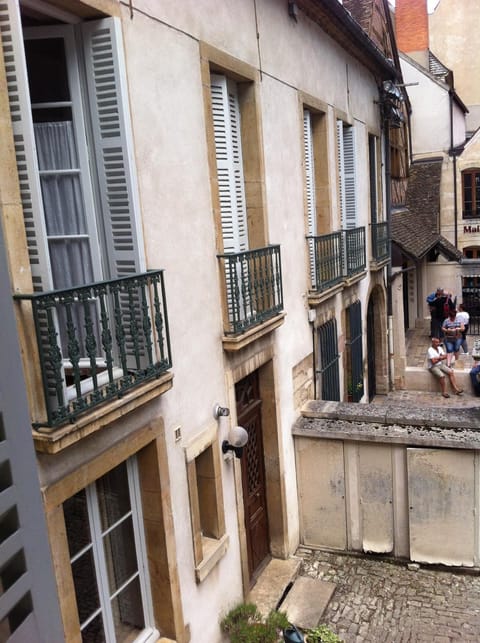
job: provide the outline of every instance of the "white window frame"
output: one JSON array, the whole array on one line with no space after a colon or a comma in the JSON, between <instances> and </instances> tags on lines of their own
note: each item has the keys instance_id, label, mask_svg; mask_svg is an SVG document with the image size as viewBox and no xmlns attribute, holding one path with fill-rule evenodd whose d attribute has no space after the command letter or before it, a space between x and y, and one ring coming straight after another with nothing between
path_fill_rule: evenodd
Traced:
<instances>
[{"instance_id":1,"label":"white window frame","mask_svg":"<svg viewBox=\"0 0 480 643\"><path fill-rule=\"evenodd\" d=\"M49 107L53 108L61 106L69 107L72 111L72 116L74 132L79 164L79 172L81 179L81 189L89 242L94 281L101 281L104 277L104 271L102 267L102 254L100 250L99 236L103 238L103 232L100 228L97 212L98 208L95 204L94 200L91 174L87 148L86 116L83 109L82 86L80 77L79 64L73 29L70 25L56 25L44 27L31 27L23 30L24 40L53 39L61 38L64 42L66 67L71 100L67 103L52 103L39 105L31 104L32 111L44 107ZM53 282L49 248L47 242L48 268L47 284L49 288L53 289ZM45 238L49 239L46 228L43 198L41 209L42 214ZM68 236L68 238L84 237L85 235ZM39 178L44 174L37 168Z\"/></svg>"},{"instance_id":2,"label":"white window frame","mask_svg":"<svg viewBox=\"0 0 480 643\"><path fill-rule=\"evenodd\" d=\"M135 643L148 643L158 640L159 633L154 624L154 617L146 551L146 545L143 524L143 517L138 469L136 455L126 460L130 502L130 511L120 518L123 520L131 514L134 532L135 550L137 558L139 579L145 624L145 628L135 639ZM91 543L79 551L70 560L71 564L84 553L87 548L91 547L92 551L99 598L100 606L83 625L87 625L101 612L105 635L107 643L116 643L115 631L112 619L112 611L110 605L111 598L108 586L108 575L105 561L101 520L98 504L96 481L85 488L90 529ZM118 522L106 531L112 529Z\"/></svg>"}]
</instances>

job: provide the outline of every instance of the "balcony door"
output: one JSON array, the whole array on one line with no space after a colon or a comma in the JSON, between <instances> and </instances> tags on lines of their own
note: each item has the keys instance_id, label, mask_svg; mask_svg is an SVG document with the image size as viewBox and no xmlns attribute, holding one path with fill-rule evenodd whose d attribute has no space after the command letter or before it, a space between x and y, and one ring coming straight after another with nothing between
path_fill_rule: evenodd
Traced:
<instances>
[{"instance_id":1,"label":"balcony door","mask_svg":"<svg viewBox=\"0 0 480 643\"><path fill-rule=\"evenodd\" d=\"M243 168L241 129L238 89L235 82L223 75L211 74L211 93L218 186L220 206L223 247L224 254L237 254L249 251L247 214ZM249 292L245 285L248 281L248 256L240 256L234 267L226 272L225 279L228 293L237 292L236 300L229 294L227 304L230 322L243 319L248 315L249 305Z\"/></svg>"},{"instance_id":2,"label":"balcony door","mask_svg":"<svg viewBox=\"0 0 480 643\"><path fill-rule=\"evenodd\" d=\"M66 26L28 29L24 31L26 64L29 84L32 118L41 194L42 225L45 237L48 266L47 279L51 288L57 290L88 284L103 279L103 273L92 186L88 166L87 140L83 113L78 62L71 28Z\"/></svg>"}]
</instances>

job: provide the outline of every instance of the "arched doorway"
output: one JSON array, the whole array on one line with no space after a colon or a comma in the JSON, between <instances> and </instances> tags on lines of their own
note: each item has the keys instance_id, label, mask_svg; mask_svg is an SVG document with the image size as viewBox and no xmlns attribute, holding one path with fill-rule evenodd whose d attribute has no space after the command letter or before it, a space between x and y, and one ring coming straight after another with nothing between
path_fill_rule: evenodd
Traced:
<instances>
[{"instance_id":1,"label":"arched doorway","mask_svg":"<svg viewBox=\"0 0 480 643\"><path fill-rule=\"evenodd\" d=\"M386 307L386 302L385 291L380 285L376 285L373 289L368 300L367 313L367 373L368 399L370 403L377 394L386 394L388 391L388 361L387 338Z\"/></svg>"},{"instance_id":2,"label":"arched doorway","mask_svg":"<svg viewBox=\"0 0 480 643\"><path fill-rule=\"evenodd\" d=\"M370 403L376 395L376 378L375 355L375 326L374 322L375 320L373 299L370 298L367 311L367 366L368 388L368 399Z\"/></svg>"}]
</instances>

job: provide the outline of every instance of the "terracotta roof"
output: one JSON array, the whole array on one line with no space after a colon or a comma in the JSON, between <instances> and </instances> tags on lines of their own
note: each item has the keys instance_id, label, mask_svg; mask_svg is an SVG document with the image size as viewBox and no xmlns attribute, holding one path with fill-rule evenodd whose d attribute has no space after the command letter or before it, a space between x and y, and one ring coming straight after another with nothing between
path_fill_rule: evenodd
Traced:
<instances>
[{"instance_id":1,"label":"terracotta roof","mask_svg":"<svg viewBox=\"0 0 480 643\"><path fill-rule=\"evenodd\" d=\"M406 209L392 213L392 223L391 227L392 241L414 259L421 259L431 250L435 248L449 259L460 260L462 256L461 252L443 236L439 232L440 196L440 186L442 159L429 159L413 163L411 167L406 198Z\"/></svg>"}]
</instances>

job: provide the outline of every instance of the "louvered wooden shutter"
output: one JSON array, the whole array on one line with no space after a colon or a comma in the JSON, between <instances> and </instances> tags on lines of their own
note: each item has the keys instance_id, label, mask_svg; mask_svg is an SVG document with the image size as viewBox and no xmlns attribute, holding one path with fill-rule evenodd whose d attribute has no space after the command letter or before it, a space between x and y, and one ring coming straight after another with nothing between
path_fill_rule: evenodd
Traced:
<instances>
[{"instance_id":1,"label":"louvered wooden shutter","mask_svg":"<svg viewBox=\"0 0 480 643\"><path fill-rule=\"evenodd\" d=\"M218 181L221 212L223 242L225 254L231 252L235 253L248 250L248 236L241 141L240 124L240 116L236 84L223 76L211 74L211 92Z\"/></svg>"},{"instance_id":2,"label":"louvered wooden shutter","mask_svg":"<svg viewBox=\"0 0 480 643\"><path fill-rule=\"evenodd\" d=\"M341 120L337 120L337 164L339 188L339 202L341 222L341 229L345 228L346 223L345 204L345 192L344 169L344 156L343 133L343 123Z\"/></svg>"},{"instance_id":3,"label":"louvered wooden shutter","mask_svg":"<svg viewBox=\"0 0 480 643\"><path fill-rule=\"evenodd\" d=\"M356 192L355 169L355 152L354 147L355 143L353 126L346 126L343 131L344 167L345 203L345 227L348 229L355 229L357 224L356 209Z\"/></svg>"},{"instance_id":4,"label":"louvered wooden shutter","mask_svg":"<svg viewBox=\"0 0 480 643\"><path fill-rule=\"evenodd\" d=\"M34 290L39 291L52 289L52 280L49 261L40 185L31 112L21 21L18 2L11 0L0 3L1 36L7 79L8 91L21 198Z\"/></svg>"},{"instance_id":5,"label":"louvered wooden shutter","mask_svg":"<svg viewBox=\"0 0 480 643\"><path fill-rule=\"evenodd\" d=\"M312 134L311 114L309 110L304 109L304 120L303 124L304 138L305 179L307 209L307 219L308 235L313 236L317 235L316 216L315 170L314 165L313 143ZM316 285L315 268L314 240L309 240L310 277L313 289Z\"/></svg>"},{"instance_id":6,"label":"louvered wooden shutter","mask_svg":"<svg viewBox=\"0 0 480 643\"><path fill-rule=\"evenodd\" d=\"M105 233L107 262L111 278L131 276L145 269L143 238L141 233L137 183L134 163L133 144L120 20L114 17L97 21L82 23L82 28L88 95L94 142L96 165L102 212L97 213L98 226L103 221ZM126 293L121 293L120 304L124 328L136 327L136 338L128 333L126 337L127 363L129 368L136 370L135 345L140 353L140 368L146 368L148 364L145 339L142 334L142 308L139 294L134 292L130 298Z\"/></svg>"},{"instance_id":7,"label":"louvered wooden shutter","mask_svg":"<svg viewBox=\"0 0 480 643\"><path fill-rule=\"evenodd\" d=\"M110 277L128 276L144 270L143 242L139 220L138 193L134 162L131 128L120 21L114 17L102 20L83 23L82 28L89 104L90 108L103 221L105 228L106 248Z\"/></svg>"}]
</instances>

